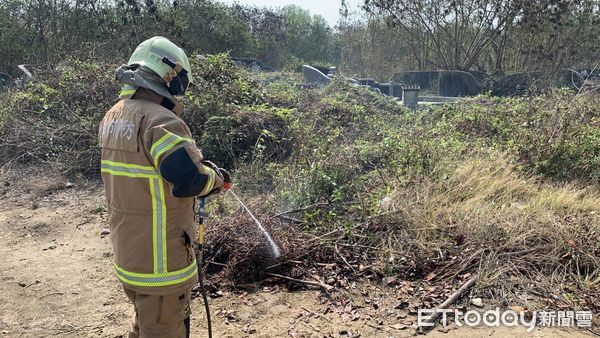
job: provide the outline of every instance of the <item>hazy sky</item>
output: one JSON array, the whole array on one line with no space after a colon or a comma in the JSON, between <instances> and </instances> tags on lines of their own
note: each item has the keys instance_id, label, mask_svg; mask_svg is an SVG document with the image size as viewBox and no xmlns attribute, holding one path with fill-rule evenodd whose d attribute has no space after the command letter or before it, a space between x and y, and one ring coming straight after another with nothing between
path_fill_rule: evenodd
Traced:
<instances>
[{"instance_id":1,"label":"hazy sky","mask_svg":"<svg viewBox=\"0 0 600 338\"><path fill-rule=\"evenodd\" d=\"M299 6L308 10L314 14L318 14L324 17L332 27L336 24L339 18L339 9L341 4L341 0L301 0L303 1L295 0L218 0L220 1L229 4L236 2L241 4L254 5L264 7L277 8L292 4ZM357 7L361 0L347 0L347 2L352 8Z\"/></svg>"}]
</instances>

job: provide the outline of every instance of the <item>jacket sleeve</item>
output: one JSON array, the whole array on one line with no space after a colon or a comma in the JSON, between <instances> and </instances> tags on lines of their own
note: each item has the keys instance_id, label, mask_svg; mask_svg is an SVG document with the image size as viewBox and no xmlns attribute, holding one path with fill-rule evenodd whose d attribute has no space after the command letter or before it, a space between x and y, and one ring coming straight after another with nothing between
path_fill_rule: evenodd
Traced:
<instances>
[{"instance_id":1,"label":"jacket sleeve","mask_svg":"<svg viewBox=\"0 0 600 338\"><path fill-rule=\"evenodd\" d=\"M179 119L174 119L155 126L149 126L144 133L145 145L149 159L165 181L170 183L171 192L174 197L183 198L197 196L207 196L212 190L223 187L223 181L213 168L202 163L203 157L200 150L196 148L195 143L191 137L191 133L183 121Z\"/></svg>"}]
</instances>

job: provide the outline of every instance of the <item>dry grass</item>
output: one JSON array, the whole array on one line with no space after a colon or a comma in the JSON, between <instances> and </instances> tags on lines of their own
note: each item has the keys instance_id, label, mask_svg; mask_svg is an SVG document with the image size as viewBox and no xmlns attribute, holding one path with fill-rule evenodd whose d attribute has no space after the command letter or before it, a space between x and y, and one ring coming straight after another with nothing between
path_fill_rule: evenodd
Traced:
<instances>
[{"instance_id":1,"label":"dry grass","mask_svg":"<svg viewBox=\"0 0 600 338\"><path fill-rule=\"evenodd\" d=\"M468 160L457 166L455 172L444 180L422 182L414 186L392 189L381 212L342 235L334 232L322 238L308 234L304 225L279 221L263 211L259 216L266 224L283 250L287 263L278 265L280 272L292 275L311 274L315 271L298 271L297 266L288 262L300 259L314 263L336 263L341 267L352 265L355 274L361 264L367 266L377 276L396 274L406 278L419 279L434 275L433 281L447 281L468 273L479 274L477 287L493 294L498 299L505 300L526 289L553 298L575 297L581 306L595 304L600 286L600 192L594 188L583 188L573 184L542 183L535 177L529 177L517 172L513 164L503 158ZM237 282L259 281L275 262L269 258L268 250L251 220L228 199L225 207L234 209L224 213L228 217L213 219L208 237L215 259L226 265L225 271L228 278ZM250 203L253 210L268 210L267 196Z\"/></svg>"},{"instance_id":2,"label":"dry grass","mask_svg":"<svg viewBox=\"0 0 600 338\"><path fill-rule=\"evenodd\" d=\"M469 160L462 163L451 177L440 182L425 182L411 190L398 189L389 196L393 202L388 216L375 222L377 226L393 224L393 240L387 242L385 264L389 264L391 257L402 257L412 270L422 274L435 273L438 279L452 278L467 272L476 272L480 274L479 288L494 287L496 293L510 293L521 288L538 288L561 295L565 292L586 293L600 290L600 217L600 194L596 188L584 188L571 184L559 185L539 182L535 177L527 177L516 172L514 165L503 158L493 160Z\"/></svg>"}]
</instances>

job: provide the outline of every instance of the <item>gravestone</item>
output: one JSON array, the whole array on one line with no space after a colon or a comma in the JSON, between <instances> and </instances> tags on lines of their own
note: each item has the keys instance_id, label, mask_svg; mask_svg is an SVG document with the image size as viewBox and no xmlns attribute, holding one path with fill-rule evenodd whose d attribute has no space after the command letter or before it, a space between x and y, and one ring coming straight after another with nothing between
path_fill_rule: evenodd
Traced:
<instances>
[{"instance_id":1,"label":"gravestone","mask_svg":"<svg viewBox=\"0 0 600 338\"><path fill-rule=\"evenodd\" d=\"M330 72L331 67L322 66L316 65L309 65L312 67L318 70L322 73L326 75L328 75Z\"/></svg>"},{"instance_id":2,"label":"gravestone","mask_svg":"<svg viewBox=\"0 0 600 338\"><path fill-rule=\"evenodd\" d=\"M21 64L23 65L18 65L18 68L23 72L26 77L26 79L33 79L33 77L34 77L32 73L28 68L29 68L32 66L28 64Z\"/></svg>"},{"instance_id":3,"label":"gravestone","mask_svg":"<svg viewBox=\"0 0 600 338\"><path fill-rule=\"evenodd\" d=\"M372 86L379 89L381 93L381 94L390 96L391 94L391 84L389 83L376 83Z\"/></svg>"},{"instance_id":4,"label":"gravestone","mask_svg":"<svg viewBox=\"0 0 600 338\"><path fill-rule=\"evenodd\" d=\"M360 85L373 86L374 86L376 82L374 79L370 78L358 78L356 79Z\"/></svg>"},{"instance_id":5,"label":"gravestone","mask_svg":"<svg viewBox=\"0 0 600 338\"><path fill-rule=\"evenodd\" d=\"M331 67L329 67L328 73L326 75L331 78L333 78L337 72L337 67L333 66Z\"/></svg>"},{"instance_id":6,"label":"gravestone","mask_svg":"<svg viewBox=\"0 0 600 338\"><path fill-rule=\"evenodd\" d=\"M326 75L325 74L314 67L307 65L303 65L302 68L304 79L306 83L323 85L324 84L328 84L331 82L331 78Z\"/></svg>"},{"instance_id":7,"label":"gravestone","mask_svg":"<svg viewBox=\"0 0 600 338\"><path fill-rule=\"evenodd\" d=\"M401 82L400 83L396 83L392 82L391 84L390 82L390 96L399 98L401 99L403 94L402 93L403 86L406 84Z\"/></svg>"},{"instance_id":8,"label":"gravestone","mask_svg":"<svg viewBox=\"0 0 600 338\"><path fill-rule=\"evenodd\" d=\"M439 96L452 97L473 96L478 95L484 86L480 84L472 74L464 71L440 71L438 81L438 92Z\"/></svg>"},{"instance_id":9,"label":"gravestone","mask_svg":"<svg viewBox=\"0 0 600 338\"><path fill-rule=\"evenodd\" d=\"M430 91L437 90L437 94L441 96L457 97L462 96L471 96L478 95L484 87L476 78L485 79L487 74L479 72L453 71L407 71L394 74L392 78L392 83L404 83L413 85L417 85L423 90Z\"/></svg>"},{"instance_id":10,"label":"gravestone","mask_svg":"<svg viewBox=\"0 0 600 338\"><path fill-rule=\"evenodd\" d=\"M501 76L494 78L493 85L491 88L491 94L495 96L518 96L523 95L534 85L535 81L541 77L540 72L526 72L522 73L514 73Z\"/></svg>"},{"instance_id":11,"label":"gravestone","mask_svg":"<svg viewBox=\"0 0 600 338\"><path fill-rule=\"evenodd\" d=\"M13 85L14 81L13 77L11 75L4 73L0 73L0 91L1 91Z\"/></svg>"},{"instance_id":12,"label":"gravestone","mask_svg":"<svg viewBox=\"0 0 600 338\"><path fill-rule=\"evenodd\" d=\"M402 88L402 99L404 106L405 106L411 109L416 109L418 106L418 95L420 88L418 85L403 85Z\"/></svg>"},{"instance_id":13,"label":"gravestone","mask_svg":"<svg viewBox=\"0 0 600 338\"><path fill-rule=\"evenodd\" d=\"M391 80L392 83L404 83L408 84L417 85L423 90L427 90L434 89L439 76L439 71L405 71L394 74Z\"/></svg>"}]
</instances>

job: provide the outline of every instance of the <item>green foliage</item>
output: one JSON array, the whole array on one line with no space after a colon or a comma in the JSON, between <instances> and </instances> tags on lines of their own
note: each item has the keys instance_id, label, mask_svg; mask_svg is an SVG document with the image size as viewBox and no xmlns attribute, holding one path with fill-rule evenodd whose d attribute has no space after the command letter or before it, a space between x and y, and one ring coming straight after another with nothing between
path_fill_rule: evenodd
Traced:
<instances>
[{"instance_id":1,"label":"green foliage","mask_svg":"<svg viewBox=\"0 0 600 338\"><path fill-rule=\"evenodd\" d=\"M245 106L229 112L229 116L214 116L209 118L204 126L203 136L201 140L202 149L207 156L229 168L238 167L244 163L259 161L276 161L284 159L290 155L292 148L291 138L288 134L286 117L291 112L284 108L272 108L265 106Z\"/></svg>"},{"instance_id":2,"label":"green foliage","mask_svg":"<svg viewBox=\"0 0 600 338\"><path fill-rule=\"evenodd\" d=\"M193 133L202 138L202 126L209 117L227 116L228 111L235 105L242 105L261 104L263 100L262 96L264 95L254 81L249 78L249 74L243 70L239 70L226 54L220 54L201 59L197 57L192 57L192 64L195 79L193 85L183 101L186 107L186 111L183 116L189 123Z\"/></svg>"},{"instance_id":3,"label":"green foliage","mask_svg":"<svg viewBox=\"0 0 600 338\"><path fill-rule=\"evenodd\" d=\"M480 97L458 104L441 106L418 112L407 111L391 99L338 79L324 89L301 89L293 78L284 73L260 79L244 70L238 69L225 53L204 58L192 57L196 81L184 100L184 116L206 157L246 175L243 179L255 189L276 189L283 206L326 201L350 201L367 196L377 196L391 184L408 185L423 178L442 179L452 170L454 163L474 154L489 154L499 150L514 155L523 168L555 180L571 180L599 184L600 127L597 94L576 95L565 92L534 98L503 99ZM1 135L0 158L2 163L17 160L21 162L50 163L68 172L95 173L97 169L96 129L100 119L116 97L118 85L111 77L114 65L71 61L60 64L54 71L22 88L2 94L5 103L0 109ZM254 186L251 181L263 183Z\"/></svg>"},{"instance_id":4,"label":"green foliage","mask_svg":"<svg viewBox=\"0 0 600 338\"><path fill-rule=\"evenodd\" d=\"M558 92L553 95L530 98L498 99L484 100L480 102L476 99L463 104L448 107L436 112L437 118L444 122L447 128L455 130L455 136L465 142L512 152L529 168L545 176L558 180L578 180L598 184L600 172L598 165L600 150L599 138L600 134L599 122L600 112L598 108L598 96L592 93L578 96L568 92Z\"/></svg>"},{"instance_id":5,"label":"green foliage","mask_svg":"<svg viewBox=\"0 0 600 338\"><path fill-rule=\"evenodd\" d=\"M45 75L43 81L29 82L20 89L11 91L6 94L6 100L0 108L0 116L5 117L0 132L0 137L4 141L0 145L0 162L5 163L12 161L31 163L47 163L55 169L68 173L80 173L89 174L97 171L99 158L96 136L100 119L110 106L112 101L117 95L119 87L112 79L110 69L114 69L115 65L70 61L62 64L53 71Z\"/></svg>"},{"instance_id":6,"label":"green foliage","mask_svg":"<svg viewBox=\"0 0 600 338\"><path fill-rule=\"evenodd\" d=\"M334 57L333 52L333 47L332 30L323 17L315 15L311 15L310 12L295 5L289 5L282 8L280 12L283 20L283 40L289 53L283 56L296 60L286 62L287 69L294 69L306 62L313 63L327 63L332 61Z\"/></svg>"},{"instance_id":7,"label":"green foliage","mask_svg":"<svg viewBox=\"0 0 600 338\"><path fill-rule=\"evenodd\" d=\"M369 199L375 206L388 185L407 186L424 179L442 180L453 172L456 164L469 157L478 156L487 157L498 152L512 154L519 160L521 168L558 181L578 181L584 184L600 185L598 160L600 152L597 96L589 95L558 94L530 99L491 99L482 97L454 105L447 105L417 113L402 110L395 102L362 89L353 87L343 82L336 82L325 89L319 99L301 102L296 117L290 125L295 141L294 154L286 168L279 167L274 186L285 187L280 192L282 204L302 205L326 201L330 201L345 211L338 210L339 216L352 211L344 207L342 202ZM347 214L338 220L343 223L347 218Z\"/></svg>"},{"instance_id":8,"label":"green foliage","mask_svg":"<svg viewBox=\"0 0 600 338\"><path fill-rule=\"evenodd\" d=\"M251 79L246 71L238 69L226 54L214 55L202 60L197 59L192 63L198 74L196 82L188 94L184 103L187 108L183 116L190 126L193 134L199 141L206 156L229 168L237 167L240 162L248 161L258 158L280 159L286 157L289 149L285 118L289 115L289 109L266 106L267 94L259 83ZM277 97L271 94L271 98Z\"/></svg>"}]
</instances>

